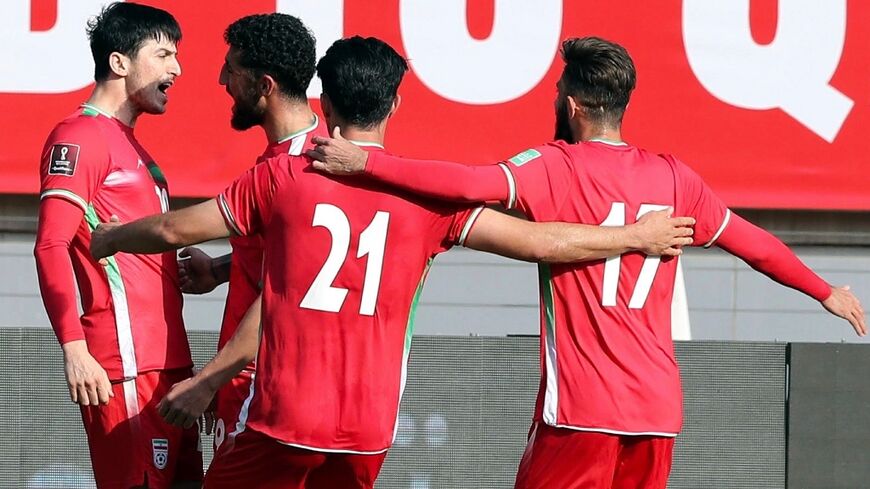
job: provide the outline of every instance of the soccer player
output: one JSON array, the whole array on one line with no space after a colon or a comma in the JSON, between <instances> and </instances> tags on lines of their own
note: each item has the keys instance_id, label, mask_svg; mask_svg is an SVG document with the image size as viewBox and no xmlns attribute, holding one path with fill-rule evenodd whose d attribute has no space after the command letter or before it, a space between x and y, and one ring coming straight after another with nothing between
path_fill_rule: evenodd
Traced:
<instances>
[{"instance_id":1,"label":"soccer player","mask_svg":"<svg viewBox=\"0 0 870 489\"><path fill-rule=\"evenodd\" d=\"M656 155L622 141L621 121L636 81L633 60L620 45L593 37L564 41L561 53L566 66L558 83L556 142L530 149L496 165L475 167L444 162L406 160L377 152L363 152L345 141L325 140L309 155L327 161L314 166L331 173L348 174L363 171L374 179L356 181L360 186L387 183L421 194L453 201L500 201L508 208L520 208L531 220L623 225L652 209L671 205L677 214L696 218L694 245L719 246L775 280L815 298L830 312L849 321L859 335L866 335L864 311L847 287L833 288L804 265L782 242L731 212L694 172L672 155ZM674 438L681 429L681 386L671 338L670 309L677 260L654 257L632 252L604 260L568 265L540 265L541 309L541 381L529 441L517 473L516 488L591 487L612 488L664 488L670 471Z\"/></svg>"},{"instance_id":2,"label":"soccer player","mask_svg":"<svg viewBox=\"0 0 870 489\"><path fill-rule=\"evenodd\" d=\"M627 227L600 229L594 226L531 223L483 209L444 205L389 192L377 185L349 185L311 170L308 157L282 154L253 167L214 201L117 227L103 225L96 233L90 250L95 257L109 256L120 249L149 253L228 235L262 234L265 242L265 287L263 292L262 337L257 351L257 328L245 317L234 336L202 372L220 381L227 381L227 365L237 368L257 352L257 370L251 395L245 402L235 431L221 449L206 478L207 488L240 487L244 484L260 487L371 488L395 433L398 408L404 384L416 302L432 258L456 243L527 259L583 259L607 256L625 251ZM386 124L399 105L397 90L408 65L394 50L380 40L353 38L336 42L316 67L323 84L322 106L329 126L343 126L347 135L367 151L382 152Z\"/></svg>"},{"instance_id":3,"label":"soccer player","mask_svg":"<svg viewBox=\"0 0 870 489\"><path fill-rule=\"evenodd\" d=\"M53 129L43 149L40 168L41 188L35 255L40 288L47 313L64 353L64 367L72 401L80 405L98 488L167 487L198 487L203 474L197 429L184 430L165 424L154 407L171 385L191 375L192 362L181 313L182 299L178 285L176 254L144 255L118 254L101 267L88 253L92 230L115 214L128 221L168 210L167 183L155 161L135 139L134 126L140 114L161 114L166 110L167 92L181 73L176 50L182 34L176 20L165 11L143 5L116 2L108 6L87 26L95 67L96 86L87 102ZM82 316L77 315L76 283L81 297Z\"/></svg>"},{"instance_id":4,"label":"soccer player","mask_svg":"<svg viewBox=\"0 0 870 489\"><path fill-rule=\"evenodd\" d=\"M255 163L259 164L280 154L299 155L311 146L310 136L327 134L324 126L307 104L306 90L315 72L315 39L298 18L285 14L274 13L246 16L230 24L223 35L229 47L220 75L220 81L234 101L231 124L234 129L242 131L257 126L262 127L269 144ZM194 247L181 252L192 257L182 267L182 288L203 293L228 280L229 286L218 345L220 351L234 334L240 322L259 295L263 266L263 244L261 235L230 236L231 254L213 259ZM234 429L243 402L249 393L255 363L250 362L232 380L221 387L210 380L206 371L172 388L158 409L168 422L190 427L215 397L216 402L215 453L221 455L220 447L228 432ZM252 310L250 320L259 324L259 302Z\"/></svg>"}]
</instances>

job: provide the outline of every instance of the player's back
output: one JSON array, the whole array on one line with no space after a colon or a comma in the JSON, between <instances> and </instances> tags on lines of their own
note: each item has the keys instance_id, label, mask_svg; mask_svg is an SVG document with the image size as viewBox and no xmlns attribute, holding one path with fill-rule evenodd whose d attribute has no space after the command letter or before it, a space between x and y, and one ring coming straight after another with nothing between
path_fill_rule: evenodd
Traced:
<instances>
[{"instance_id":1,"label":"player's back","mask_svg":"<svg viewBox=\"0 0 870 489\"><path fill-rule=\"evenodd\" d=\"M536 415L549 424L590 430L635 434L677 434L681 425L681 392L671 336L671 306L677 259L649 257L637 252L584 264L540 266L542 306L542 383ZM571 145L557 142L535 149L539 155L511 167L517 183L518 206L536 221L563 221L612 226L631 224L646 212L673 206L677 215L689 215L697 218L696 240L710 240L724 217L706 208L695 187L701 179L672 157L656 155L632 146L590 142Z\"/></svg>"},{"instance_id":2,"label":"player's back","mask_svg":"<svg viewBox=\"0 0 870 489\"><path fill-rule=\"evenodd\" d=\"M265 277L263 335L258 360L256 391L250 409L249 426L285 443L312 448L376 453L390 447L401 393L404 385L415 306L431 259L457 241L472 211L410 199L369 183L337 180L315 172L307 159L281 156L281 163L270 162L274 192L270 211L263 215L266 273Z\"/></svg>"}]
</instances>

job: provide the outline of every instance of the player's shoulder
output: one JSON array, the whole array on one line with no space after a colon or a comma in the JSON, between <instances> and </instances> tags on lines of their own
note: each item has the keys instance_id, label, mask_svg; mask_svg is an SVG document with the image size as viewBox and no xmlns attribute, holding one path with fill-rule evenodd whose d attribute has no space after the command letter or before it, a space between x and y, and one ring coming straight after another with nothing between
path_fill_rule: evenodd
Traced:
<instances>
[{"instance_id":1,"label":"player's shoulder","mask_svg":"<svg viewBox=\"0 0 870 489\"><path fill-rule=\"evenodd\" d=\"M505 162L517 167L534 162L543 163L543 162L563 160L570 157L570 149L568 143L561 141L554 141L527 148L504 160Z\"/></svg>"},{"instance_id":2,"label":"player's shoulder","mask_svg":"<svg viewBox=\"0 0 870 489\"><path fill-rule=\"evenodd\" d=\"M668 153L649 153L654 155L663 161L672 168L672 171L679 176L683 176L696 177L697 175L692 168L675 155Z\"/></svg>"},{"instance_id":3,"label":"player's shoulder","mask_svg":"<svg viewBox=\"0 0 870 489\"><path fill-rule=\"evenodd\" d=\"M75 144L103 142L104 136L104 124L98 115L80 109L58 122L48 136L47 143L52 144L62 143Z\"/></svg>"}]
</instances>

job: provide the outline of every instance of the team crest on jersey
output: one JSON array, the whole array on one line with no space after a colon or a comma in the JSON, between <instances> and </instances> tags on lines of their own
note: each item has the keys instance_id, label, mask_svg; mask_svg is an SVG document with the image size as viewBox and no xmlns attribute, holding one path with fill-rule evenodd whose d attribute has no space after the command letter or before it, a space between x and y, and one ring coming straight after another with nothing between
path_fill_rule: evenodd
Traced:
<instances>
[{"instance_id":1,"label":"team crest on jersey","mask_svg":"<svg viewBox=\"0 0 870 489\"><path fill-rule=\"evenodd\" d=\"M508 160L510 162L516 166L519 167L541 156L540 152L534 149L529 149L516 155Z\"/></svg>"},{"instance_id":2,"label":"team crest on jersey","mask_svg":"<svg viewBox=\"0 0 870 489\"><path fill-rule=\"evenodd\" d=\"M56 175L73 176L75 171L80 150L80 146L73 144L54 144L51 149L48 171L48 175Z\"/></svg>"},{"instance_id":3,"label":"team crest on jersey","mask_svg":"<svg viewBox=\"0 0 870 489\"><path fill-rule=\"evenodd\" d=\"M152 448L153 462L156 468L161 470L165 468L168 462L169 448L169 444L167 439L152 439Z\"/></svg>"}]
</instances>

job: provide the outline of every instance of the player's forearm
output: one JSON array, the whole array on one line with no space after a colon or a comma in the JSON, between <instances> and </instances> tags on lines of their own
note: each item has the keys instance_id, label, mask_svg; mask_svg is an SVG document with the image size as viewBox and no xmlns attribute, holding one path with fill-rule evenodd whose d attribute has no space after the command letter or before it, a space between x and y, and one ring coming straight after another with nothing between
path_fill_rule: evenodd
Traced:
<instances>
[{"instance_id":1,"label":"player's forearm","mask_svg":"<svg viewBox=\"0 0 870 489\"><path fill-rule=\"evenodd\" d=\"M638 246L640 240L630 227L604 227L556 222L538 223L526 221L491 209L483 209L473 223L464 243L466 247L497 254L519 260L534 262L554 262L561 263L594 260L622 254Z\"/></svg>"},{"instance_id":2,"label":"player's forearm","mask_svg":"<svg viewBox=\"0 0 870 489\"><path fill-rule=\"evenodd\" d=\"M72 341L85 339L84 332L77 311L75 292L75 284L73 280L73 270L66 249L46 248L38 245L35 252L38 279L41 296L47 315L58 340L61 345Z\"/></svg>"},{"instance_id":3,"label":"player's forearm","mask_svg":"<svg viewBox=\"0 0 870 489\"><path fill-rule=\"evenodd\" d=\"M232 259L232 253L228 253L228 254L218 257L213 258L211 268L212 274L218 284L225 283L229 281Z\"/></svg>"},{"instance_id":4,"label":"player's forearm","mask_svg":"<svg viewBox=\"0 0 870 489\"><path fill-rule=\"evenodd\" d=\"M781 284L802 292L819 301L823 301L831 295L831 286L809 268L781 241L766 231L753 225L739 216L732 214L731 220L716 244L726 251L742 259L753 268Z\"/></svg>"},{"instance_id":5,"label":"player's forearm","mask_svg":"<svg viewBox=\"0 0 870 489\"><path fill-rule=\"evenodd\" d=\"M466 165L452 162L417 160L396 157L385 153L369 153L365 172L373 178L396 187L415 193L442 200L461 202L504 202L509 195L508 181L503 169L497 165Z\"/></svg>"},{"instance_id":6,"label":"player's forearm","mask_svg":"<svg viewBox=\"0 0 870 489\"><path fill-rule=\"evenodd\" d=\"M92 254L106 256L119 252L146 254L159 253L210 240L229 236L229 232L219 211L215 200L211 200L187 208L163 214L153 215L116 227L100 227L92 235Z\"/></svg>"},{"instance_id":7,"label":"player's forearm","mask_svg":"<svg viewBox=\"0 0 870 489\"><path fill-rule=\"evenodd\" d=\"M566 263L587 261L607 258L620 255L638 248L640 244L637 237L632 231L630 227L623 226L613 227L604 227L591 225L560 223L540 223L541 229L545 237L540 257L538 261L554 263Z\"/></svg>"},{"instance_id":8,"label":"player's forearm","mask_svg":"<svg viewBox=\"0 0 870 489\"><path fill-rule=\"evenodd\" d=\"M258 297L251 306L243 318L233 336L216 355L197 375L215 392L228 382L251 362L255 359L259 343L261 310L261 297Z\"/></svg>"}]
</instances>

